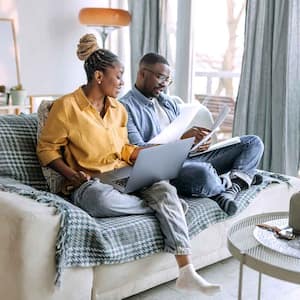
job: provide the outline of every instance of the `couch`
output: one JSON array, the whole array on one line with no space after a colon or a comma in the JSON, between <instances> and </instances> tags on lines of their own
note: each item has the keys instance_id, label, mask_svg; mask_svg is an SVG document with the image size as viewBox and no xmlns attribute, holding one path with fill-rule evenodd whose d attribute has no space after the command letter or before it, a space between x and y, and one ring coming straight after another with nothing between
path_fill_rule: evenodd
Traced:
<instances>
[{"instance_id":1,"label":"couch","mask_svg":"<svg viewBox=\"0 0 300 300\"><path fill-rule=\"evenodd\" d=\"M163 240L157 222L153 216L129 216L117 218L94 219L78 208L74 207L64 199L50 193L35 154L37 124L38 120L35 114L17 116L9 115L0 117L0 299L13 300L85 300L89 299L98 300L122 299L173 279L177 277L177 267L173 256L162 252ZM259 186L253 186L239 196L239 208L236 215L229 217L211 199L186 199L190 207L186 216L192 241L193 259L194 265L198 269L224 259L230 256L226 246L226 235L229 228L235 221L250 215L267 212L288 210L291 195L300 190L300 179L267 172L262 172L264 180ZM93 250L88 261L78 259L78 249L90 238L89 248ZM200 105L196 118L203 120L202 126L211 126L211 115L205 107ZM80 223L83 219L88 225L83 231ZM75 232L74 227L81 230Z\"/></svg>"}]
</instances>

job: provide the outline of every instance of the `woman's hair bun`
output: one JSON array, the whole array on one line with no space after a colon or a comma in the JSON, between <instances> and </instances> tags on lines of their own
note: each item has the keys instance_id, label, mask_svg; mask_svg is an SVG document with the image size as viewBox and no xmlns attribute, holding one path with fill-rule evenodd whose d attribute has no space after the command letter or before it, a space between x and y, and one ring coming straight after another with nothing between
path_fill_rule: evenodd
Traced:
<instances>
[{"instance_id":1,"label":"woman's hair bun","mask_svg":"<svg viewBox=\"0 0 300 300\"><path fill-rule=\"evenodd\" d=\"M90 55L94 52L99 49L99 47L97 41L97 40L94 34L85 34L80 40L77 46L77 55L79 59L84 61L87 60Z\"/></svg>"}]
</instances>

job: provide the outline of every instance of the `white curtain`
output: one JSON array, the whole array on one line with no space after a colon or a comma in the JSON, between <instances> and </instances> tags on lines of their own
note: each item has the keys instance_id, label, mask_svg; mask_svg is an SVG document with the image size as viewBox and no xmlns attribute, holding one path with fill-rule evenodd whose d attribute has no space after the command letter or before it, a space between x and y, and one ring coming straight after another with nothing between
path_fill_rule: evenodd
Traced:
<instances>
[{"instance_id":1,"label":"white curtain","mask_svg":"<svg viewBox=\"0 0 300 300\"><path fill-rule=\"evenodd\" d=\"M246 9L245 46L241 78L237 100L234 125L234 135L249 134L255 134L261 137L265 145L265 151L262 162L261 168L268 170L296 176L299 167L300 135L300 121L299 116L300 104L300 25L300 4L298 0L283 1L279 0L248 0Z\"/></svg>"}]
</instances>

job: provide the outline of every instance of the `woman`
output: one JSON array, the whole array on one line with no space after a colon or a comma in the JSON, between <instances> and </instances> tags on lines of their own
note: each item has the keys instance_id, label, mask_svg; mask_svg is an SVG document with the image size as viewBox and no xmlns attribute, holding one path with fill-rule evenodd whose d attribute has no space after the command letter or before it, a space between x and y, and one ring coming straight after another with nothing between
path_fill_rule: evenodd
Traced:
<instances>
[{"instance_id":1,"label":"woman","mask_svg":"<svg viewBox=\"0 0 300 300\"><path fill-rule=\"evenodd\" d=\"M197 290L208 294L212 294L220 290L220 286L209 283L196 273L190 259L191 249L186 222L183 210L175 188L165 181L158 182L134 195L122 194L109 185L101 183L98 179L93 178L94 173L107 171L134 163L139 152L142 148L128 144L127 129L127 114L125 108L115 99L124 83L122 79L123 67L117 56L107 50L99 49L94 35L88 34L80 39L77 52L79 59L84 60L84 66L87 77L87 84L79 88L74 92L64 96L54 102L38 142L37 151L41 163L54 169L66 178L66 190L70 192L73 203L81 208L94 217L104 217L152 213L156 215L165 238L165 251L174 254L179 268L179 276L176 283L179 288L191 290Z\"/></svg>"}]
</instances>

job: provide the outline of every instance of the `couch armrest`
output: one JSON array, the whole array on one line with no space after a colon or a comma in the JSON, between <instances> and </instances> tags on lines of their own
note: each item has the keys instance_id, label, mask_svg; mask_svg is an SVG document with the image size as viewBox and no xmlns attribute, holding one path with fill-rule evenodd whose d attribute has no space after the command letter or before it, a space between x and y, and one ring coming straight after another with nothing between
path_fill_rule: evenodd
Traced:
<instances>
[{"instance_id":1,"label":"couch armrest","mask_svg":"<svg viewBox=\"0 0 300 300\"><path fill-rule=\"evenodd\" d=\"M13 193L3 192L0 191L0 238L1 242L0 253L0 299L30 300L41 299L89 299L92 285L92 268L87 268L83 271L84 277L81 273L81 267L77 271L81 276L73 275L63 276L63 281L62 285L59 289L54 287L54 281L56 272L55 265L55 247L56 239L60 224L60 216L55 214L55 209L22 196ZM79 291L73 288L76 283L83 289ZM73 277L74 282L70 282L69 277ZM76 272L74 267L70 272ZM78 291L81 297L78 297ZM78 282L80 278L81 283Z\"/></svg>"}]
</instances>

